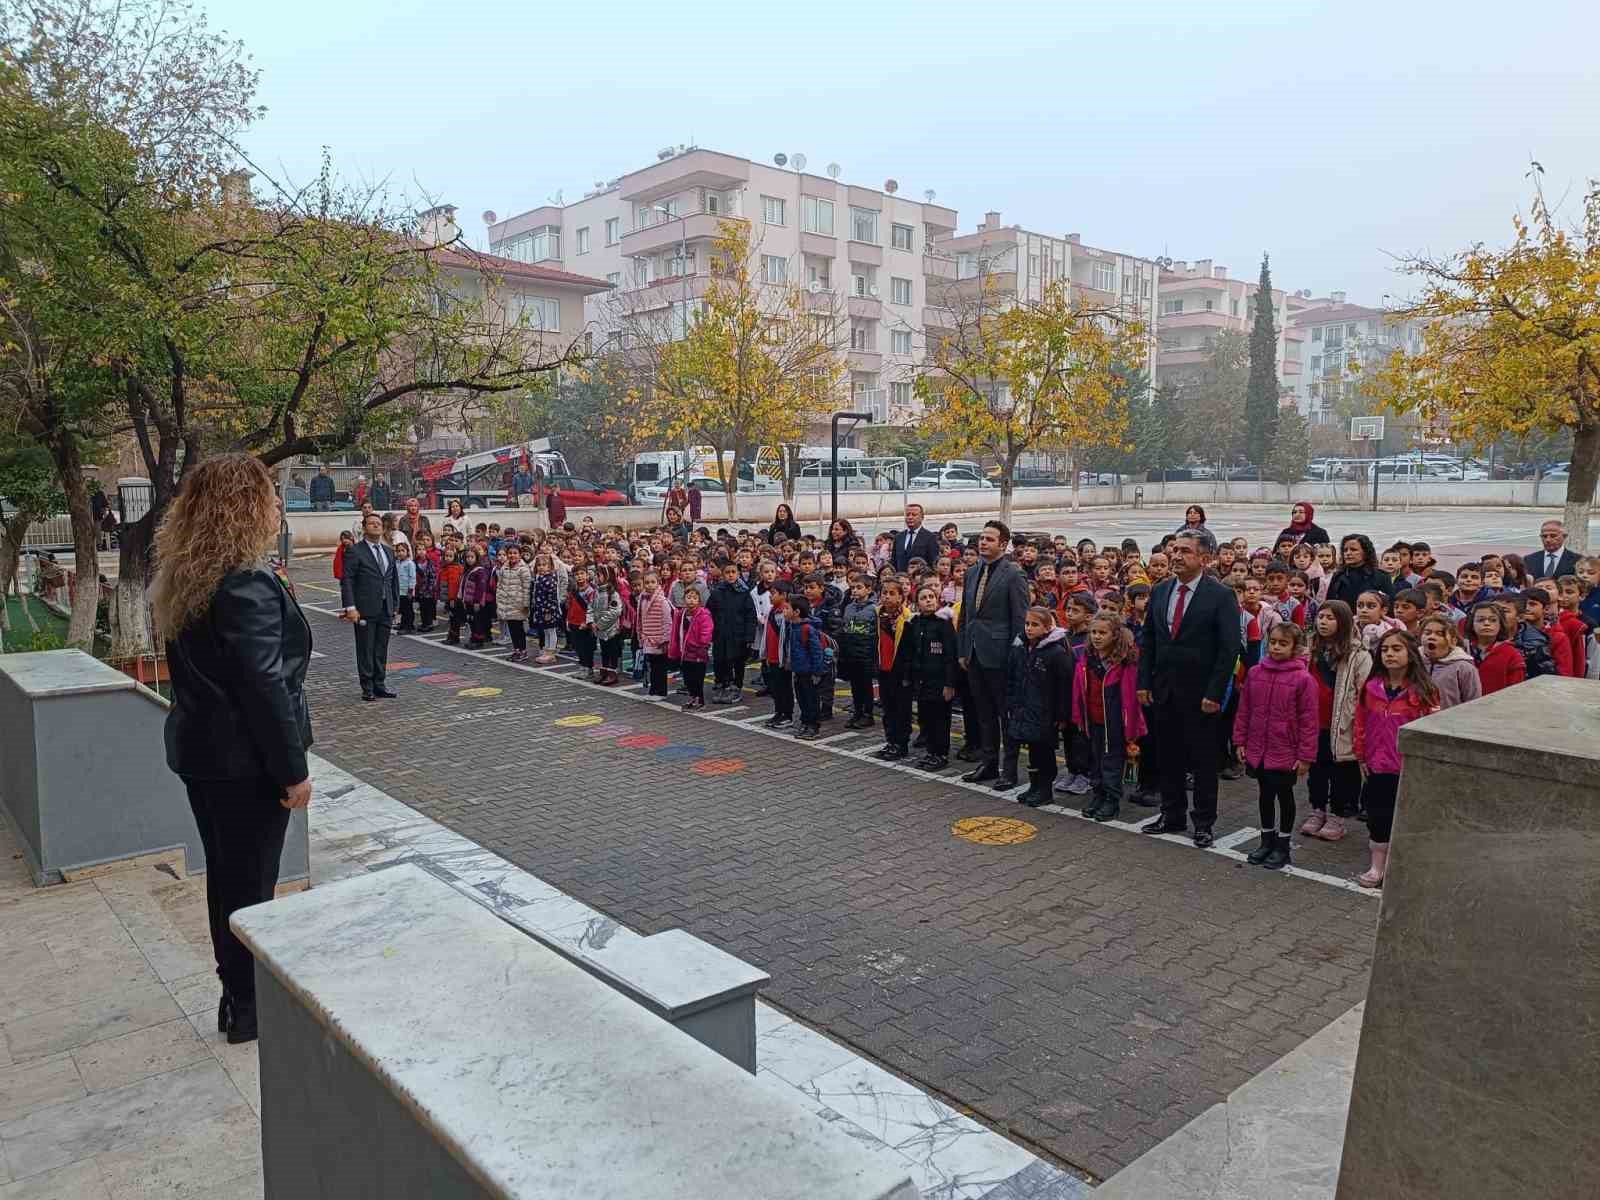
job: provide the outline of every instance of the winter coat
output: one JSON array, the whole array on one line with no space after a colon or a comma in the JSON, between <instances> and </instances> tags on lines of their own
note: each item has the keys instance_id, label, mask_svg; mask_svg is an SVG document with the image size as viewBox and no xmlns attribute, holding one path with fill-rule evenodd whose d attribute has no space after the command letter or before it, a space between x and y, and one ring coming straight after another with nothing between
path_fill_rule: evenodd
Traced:
<instances>
[{"instance_id":1,"label":"winter coat","mask_svg":"<svg viewBox=\"0 0 1600 1200\"><path fill-rule=\"evenodd\" d=\"M791 670L797 675L819 675L825 670L823 633L819 622L815 617L805 618L796 618L788 622L786 632Z\"/></svg>"},{"instance_id":2,"label":"winter coat","mask_svg":"<svg viewBox=\"0 0 1600 1200\"><path fill-rule=\"evenodd\" d=\"M1023 638L1016 639L1011 647L1008 665L1007 730L1016 741L1030 744L1054 741L1056 728L1070 719L1073 661L1068 649L1065 630L1057 628L1052 630L1036 644L1031 645Z\"/></svg>"},{"instance_id":3,"label":"winter coat","mask_svg":"<svg viewBox=\"0 0 1600 1200\"><path fill-rule=\"evenodd\" d=\"M1430 663L1430 675L1439 693L1440 708L1447 708L1479 698L1484 694L1478 671L1470 654L1460 646L1455 646L1441 659Z\"/></svg>"},{"instance_id":4,"label":"winter coat","mask_svg":"<svg viewBox=\"0 0 1600 1200\"><path fill-rule=\"evenodd\" d=\"M621 625L624 607L621 595L615 588L600 588L595 591L589 610L589 615L597 640L604 642L618 636L621 631Z\"/></svg>"},{"instance_id":5,"label":"winter coat","mask_svg":"<svg viewBox=\"0 0 1600 1200\"><path fill-rule=\"evenodd\" d=\"M839 663L844 666L863 666L872 667L875 663L877 648L877 623L878 615L876 606L870 601L858 604L853 601L844 607L837 637L839 645Z\"/></svg>"},{"instance_id":6,"label":"winter coat","mask_svg":"<svg viewBox=\"0 0 1600 1200\"><path fill-rule=\"evenodd\" d=\"M1357 625L1357 632L1361 642L1376 659L1379 644L1384 636L1393 630L1405 631L1404 623L1393 617L1384 617L1370 625Z\"/></svg>"},{"instance_id":7,"label":"winter coat","mask_svg":"<svg viewBox=\"0 0 1600 1200\"><path fill-rule=\"evenodd\" d=\"M519 561L515 567L508 565L500 570L496 599L498 616L502 619L523 621L527 619L531 603L532 575L527 563Z\"/></svg>"},{"instance_id":8,"label":"winter coat","mask_svg":"<svg viewBox=\"0 0 1600 1200\"><path fill-rule=\"evenodd\" d=\"M560 586L559 578L553 570L549 573L532 576L530 590L529 620L535 628L541 630L557 628L562 624L561 601L563 590Z\"/></svg>"},{"instance_id":9,"label":"winter coat","mask_svg":"<svg viewBox=\"0 0 1600 1200\"><path fill-rule=\"evenodd\" d=\"M396 556L397 589L401 597L414 596L416 587L416 563L409 558L402 560Z\"/></svg>"},{"instance_id":10,"label":"winter coat","mask_svg":"<svg viewBox=\"0 0 1600 1200\"><path fill-rule=\"evenodd\" d=\"M1545 675L1559 674L1559 661L1553 652L1552 641L1547 634L1528 623L1522 622L1517 627L1510 640L1523 658L1526 679Z\"/></svg>"},{"instance_id":11,"label":"winter coat","mask_svg":"<svg viewBox=\"0 0 1600 1200\"><path fill-rule=\"evenodd\" d=\"M1316 507L1308 501L1296 501L1295 505L1306 508L1306 525L1298 528L1292 523L1281 531L1273 545L1286 540L1291 540L1315 545L1329 543L1330 539L1326 531L1314 521Z\"/></svg>"},{"instance_id":12,"label":"winter coat","mask_svg":"<svg viewBox=\"0 0 1600 1200\"><path fill-rule=\"evenodd\" d=\"M1355 723L1355 748L1357 760L1367 765L1370 772L1381 774L1399 774L1402 766L1397 737L1398 729L1403 725L1437 710L1437 706L1429 704L1410 687L1392 701L1388 696L1384 678L1377 675L1367 682L1357 709Z\"/></svg>"},{"instance_id":13,"label":"winter coat","mask_svg":"<svg viewBox=\"0 0 1600 1200\"><path fill-rule=\"evenodd\" d=\"M759 586L753 586L750 593L756 621L756 629L751 648L759 658L763 653L766 628L772 605L773 590L762 591Z\"/></svg>"},{"instance_id":14,"label":"winter coat","mask_svg":"<svg viewBox=\"0 0 1600 1200\"><path fill-rule=\"evenodd\" d=\"M1246 763L1258 769L1280 771L1293 770L1297 762L1314 763L1318 752L1318 689L1305 660L1298 657L1282 660L1266 658L1251 669L1244 680L1234 724L1233 742L1243 750Z\"/></svg>"},{"instance_id":15,"label":"winter coat","mask_svg":"<svg viewBox=\"0 0 1600 1200\"><path fill-rule=\"evenodd\" d=\"M452 562L439 567L439 581L440 595L448 604L460 600L465 574L464 564L458 562Z\"/></svg>"},{"instance_id":16,"label":"winter coat","mask_svg":"<svg viewBox=\"0 0 1600 1200\"><path fill-rule=\"evenodd\" d=\"M490 588L492 577L492 569L485 565L480 564L465 573L461 591L461 600L469 607L486 603L491 596Z\"/></svg>"},{"instance_id":17,"label":"winter coat","mask_svg":"<svg viewBox=\"0 0 1600 1200\"><path fill-rule=\"evenodd\" d=\"M417 556L415 563L416 574L415 593L418 599L435 600L439 597L439 567L428 554Z\"/></svg>"},{"instance_id":18,"label":"winter coat","mask_svg":"<svg viewBox=\"0 0 1600 1200\"><path fill-rule=\"evenodd\" d=\"M1361 691L1372 670L1373 657L1364 645L1355 640L1349 653L1335 666L1329 729L1331 751L1336 761L1347 762L1354 760L1354 719ZM1319 666L1314 662L1307 663L1315 681Z\"/></svg>"},{"instance_id":19,"label":"winter coat","mask_svg":"<svg viewBox=\"0 0 1600 1200\"><path fill-rule=\"evenodd\" d=\"M901 641L902 649L900 657L907 660L908 679L915 699L943 700L943 689L957 686L958 656L955 634L950 622L939 616L919 613L907 621Z\"/></svg>"},{"instance_id":20,"label":"winter coat","mask_svg":"<svg viewBox=\"0 0 1600 1200\"><path fill-rule=\"evenodd\" d=\"M1510 641L1501 641L1493 644L1486 653L1473 642L1470 652L1477 667L1483 695L1488 695L1521 682L1526 678L1526 669L1522 654Z\"/></svg>"},{"instance_id":21,"label":"winter coat","mask_svg":"<svg viewBox=\"0 0 1600 1200\"><path fill-rule=\"evenodd\" d=\"M1586 676L1587 656L1587 646L1589 638L1589 625L1577 611L1562 611L1552 632L1552 640L1558 637L1566 639L1570 652L1569 673L1573 677L1582 678Z\"/></svg>"},{"instance_id":22,"label":"winter coat","mask_svg":"<svg viewBox=\"0 0 1600 1200\"><path fill-rule=\"evenodd\" d=\"M685 610L675 612L671 628L669 647L669 657L683 662L696 663L708 663L714 635L714 621L709 611L702 605L691 611Z\"/></svg>"},{"instance_id":23,"label":"winter coat","mask_svg":"<svg viewBox=\"0 0 1600 1200\"><path fill-rule=\"evenodd\" d=\"M1130 660L1111 666L1101 679L1102 707L1105 697L1113 688L1117 689L1121 706L1123 739L1125 744L1143 737L1148 731L1143 709L1137 698L1138 686L1136 662ZM1090 673L1087 654L1077 657L1074 665L1071 698L1071 720L1073 725L1087 735L1090 731L1089 710Z\"/></svg>"},{"instance_id":24,"label":"winter coat","mask_svg":"<svg viewBox=\"0 0 1600 1200\"><path fill-rule=\"evenodd\" d=\"M714 639L715 654L719 661L730 660L746 655L754 640L757 628L756 611L750 592L743 584L736 582L731 584L719 581L712 588L706 607L712 616L715 630Z\"/></svg>"},{"instance_id":25,"label":"winter coat","mask_svg":"<svg viewBox=\"0 0 1600 1200\"><path fill-rule=\"evenodd\" d=\"M1392 600L1396 590L1393 580L1385 573L1374 567L1351 568L1341 566L1332 573L1324 600L1343 600L1354 611L1359 594L1366 591L1380 592Z\"/></svg>"},{"instance_id":26,"label":"winter coat","mask_svg":"<svg viewBox=\"0 0 1600 1200\"><path fill-rule=\"evenodd\" d=\"M334 552L332 566L333 577L337 580L343 580L343 561L347 544L341 541Z\"/></svg>"},{"instance_id":27,"label":"winter coat","mask_svg":"<svg viewBox=\"0 0 1600 1200\"><path fill-rule=\"evenodd\" d=\"M658 588L654 594L640 596L637 607L637 622L642 652L648 655L663 655L668 653L671 640L674 621L674 613L665 593Z\"/></svg>"}]
</instances>

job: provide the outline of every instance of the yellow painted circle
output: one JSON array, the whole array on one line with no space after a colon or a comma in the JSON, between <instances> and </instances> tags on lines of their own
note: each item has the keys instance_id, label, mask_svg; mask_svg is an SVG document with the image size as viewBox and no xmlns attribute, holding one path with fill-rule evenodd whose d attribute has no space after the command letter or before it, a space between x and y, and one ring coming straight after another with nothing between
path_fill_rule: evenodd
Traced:
<instances>
[{"instance_id":1,"label":"yellow painted circle","mask_svg":"<svg viewBox=\"0 0 1600 1200\"><path fill-rule=\"evenodd\" d=\"M951 831L954 835L970 842L985 845L1013 845L1029 841L1037 835L1037 827L1027 822L1012 818L986 816L964 818L953 823Z\"/></svg>"},{"instance_id":2,"label":"yellow painted circle","mask_svg":"<svg viewBox=\"0 0 1600 1200\"><path fill-rule=\"evenodd\" d=\"M597 714L582 714L569 716L557 719L554 723L557 727L568 728L583 728L603 723L605 718Z\"/></svg>"},{"instance_id":3,"label":"yellow painted circle","mask_svg":"<svg viewBox=\"0 0 1600 1200\"><path fill-rule=\"evenodd\" d=\"M470 687L457 692L458 697L481 698L487 698L502 695L502 689L495 687Z\"/></svg>"}]
</instances>

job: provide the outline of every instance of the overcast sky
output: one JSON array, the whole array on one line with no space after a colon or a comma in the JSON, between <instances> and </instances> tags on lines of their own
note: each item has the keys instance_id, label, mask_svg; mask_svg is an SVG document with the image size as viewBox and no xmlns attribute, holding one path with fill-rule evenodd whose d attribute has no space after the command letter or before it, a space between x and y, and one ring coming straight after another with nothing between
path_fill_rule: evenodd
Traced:
<instances>
[{"instance_id":1,"label":"overcast sky","mask_svg":"<svg viewBox=\"0 0 1600 1200\"><path fill-rule=\"evenodd\" d=\"M457 204L465 232L481 246L485 208L504 217L648 164L660 146L688 142L766 161L777 151L806 153L813 171L837 160L847 181L875 187L891 176L914 198L931 186L968 231L992 207L1009 223L1140 254L1211 259L1253 277L1264 249L1272 254L1274 284L1374 304L1408 286L1391 272L1392 255L1506 240L1512 213L1525 204L1529 156L1544 164L1547 193L1575 197L1600 167L1600 74L1591 55L1600 29L1600 3L1564 0L1515 5L1430 0L1091 4L1082 0L961 4L811 0L798 4L537 3L470 6L410 0L201 0L215 24L244 39L263 71L262 100L270 109L246 144L263 166L305 181L326 144L343 172Z\"/></svg>"}]
</instances>

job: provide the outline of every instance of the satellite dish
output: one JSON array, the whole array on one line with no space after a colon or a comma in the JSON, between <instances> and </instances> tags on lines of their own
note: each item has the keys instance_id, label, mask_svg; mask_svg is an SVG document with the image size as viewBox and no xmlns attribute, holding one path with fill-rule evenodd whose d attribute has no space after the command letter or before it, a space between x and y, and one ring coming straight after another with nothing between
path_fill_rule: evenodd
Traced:
<instances>
[{"instance_id":1,"label":"satellite dish","mask_svg":"<svg viewBox=\"0 0 1600 1200\"><path fill-rule=\"evenodd\" d=\"M787 164L788 160L788 156L784 152L779 152L773 155L774 164L781 168Z\"/></svg>"},{"instance_id":2,"label":"satellite dish","mask_svg":"<svg viewBox=\"0 0 1600 1200\"><path fill-rule=\"evenodd\" d=\"M925 200L929 203L932 203L936 197L936 192L930 188L924 191Z\"/></svg>"},{"instance_id":3,"label":"satellite dish","mask_svg":"<svg viewBox=\"0 0 1600 1200\"><path fill-rule=\"evenodd\" d=\"M892 178L885 181L884 187L884 191L889 194L895 194L898 190L898 182Z\"/></svg>"},{"instance_id":4,"label":"satellite dish","mask_svg":"<svg viewBox=\"0 0 1600 1200\"><path fill-rule=\"evenodd\" d=\"M491 225L496 223L498 218L494 210L485 210L482 214L482 220L487 225Z\"/></svg>"},{"instance_id":5,"label":"satellite dish","mask_svg":"<svg viewBox=\"0 0 1600 1200\"><path fill-rule=\"evenodd\" d=\"M842 169L837 162L830 162L826 169L829 176L834 179L837 179L841 173Z\"/></svg>"},{"instance_id":6,"label":"satellite dish","mask_svg":"<svg viewBox=\"0 0 1600 1200\"><path fill-rule=\"evenodd\" d=\"M796 171L803 171L807 162L806 156L802 153L798 153L793 156L792 162Z\"/></svg>"},{"instance_id":7,"label":"satellite dish","mask_svg":"<svg viewBox=\"0 0 1600 1200\"><path fill-rule=\"evenodd\" d=\"M807 290L812 294L820 293L822 286L819 280L811 280L807 286Z\"/></svg>"}]
</instances>

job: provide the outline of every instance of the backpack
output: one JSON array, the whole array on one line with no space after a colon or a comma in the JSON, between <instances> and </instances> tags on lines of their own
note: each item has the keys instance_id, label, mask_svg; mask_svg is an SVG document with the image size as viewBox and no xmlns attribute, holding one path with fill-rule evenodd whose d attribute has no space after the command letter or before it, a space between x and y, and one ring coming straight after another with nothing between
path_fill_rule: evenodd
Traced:
<instances>
[{"instance_id":1,"label":"backpack","mask_svg":"<svg viewBox=\"0 0 1600 1200\"><path fill-rule=\"evenodd\" d=\"M1519 627L1513 643L1522 655L1526 671L1526 677L1530 679L1540 676L1558 674L1558 669L1550 651L1549 638L1543 632L1526 625Z\"/></svg>"}]
</instances>

